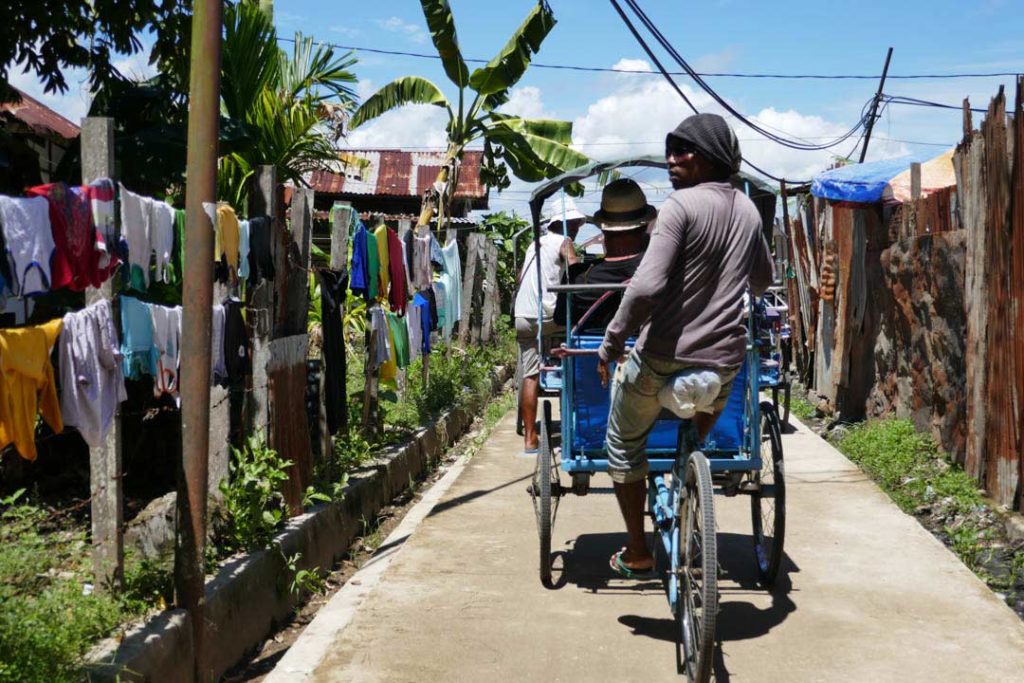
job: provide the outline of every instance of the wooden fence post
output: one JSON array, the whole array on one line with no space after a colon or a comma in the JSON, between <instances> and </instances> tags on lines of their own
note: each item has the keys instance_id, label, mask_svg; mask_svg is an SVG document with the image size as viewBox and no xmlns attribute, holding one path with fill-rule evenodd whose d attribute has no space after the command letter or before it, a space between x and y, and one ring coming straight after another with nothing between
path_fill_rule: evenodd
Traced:
<instances>
[{"instance_id":1,"label":"wooden fence post","mask_svg":"<svg viewBox=\"0 0 1024 683\"><path fill-rule=\"evenodd\" d=\"M247 294L248 320L252 341L251 384L246 403L244 424L248 433L261 432L264 438L268 438L268 382L267 369L269 361L269 344L276 317L276 289L275 282L263 279L257 286L248 288ZM249 217L267 216L271 223L271 254L276 268L278 263L277 254L277 240L273 237L279 210L275 166L265 165L257 168L250 197ZM286 273L276 272L274 278L284 278Z\"/></svg>"},{"instance_id":2,"label":"wooden fence post","mask_svg":"<svg viewBox=\"0 0 1024 683\"><path fill-rule=\"evenodd\" d=\"M500 310L499 295L497 281L497 264L498 254L496 245L484 236L480 235L483 256L482 263L484 271L482 281L483 297L480 332L480 338L481 344L486 344L491 340L491 336L497 315Z\"/></svg>"},{"instance_id":3,"label":"wooden fence post","mask_svg":"<svg viewBox=\"0 0 1024 683\"><path fill-rule=\"evenodd\" d=\"M470 334L474 319L477 266L480 256L479 244L482 236L477 233L471 233L466 240L466 258L462 288L463 318L459 324L459 334L458 339L460 346L465 347L470 340Z\"/></svg>"},{"instance_id":4,"label":"wooden fence post","mask_svg":"<svg viewBox=\"0 0 1024 683\"><path fill-rule=\"evenodd\" d=\"M122 426L120 405L118 406L112 424L102 445L90 449L91 530L93 546L93 567L95 590L102 591L109 585L119 585L123 577L124 554L123 549ZM84 184L103 177L114 179L114 122L112 118L88 117L83 120L81 132L82 179ZM98 289L89 288L86 293L86 304L105 299L110 300L116 328L119 329L119 307L114 296L116 278L112 277Z\"/></svg>"}]
</instances>

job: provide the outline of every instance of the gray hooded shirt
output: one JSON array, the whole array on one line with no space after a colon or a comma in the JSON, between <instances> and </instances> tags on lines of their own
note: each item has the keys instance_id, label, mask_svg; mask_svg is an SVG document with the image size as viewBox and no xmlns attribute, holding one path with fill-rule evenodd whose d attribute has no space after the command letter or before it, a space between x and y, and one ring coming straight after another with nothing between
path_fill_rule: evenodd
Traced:
<instances>
[{"instance_id":1,"label":"gray hooded shirt","mask_svg":"<svg viewBox=\"0 0 1024 683\"><path fill-rule=\"evenodd\" d=\"M742 365L746 342L743 305L743 295L748 285L759 296L771 283L774 271L770 253L760 229L762 220L750 199L726 182L709 182L673 192L663 205L649 245L598 351L604 361L616 360L623 354L627 338L640 331L637 348L641 353L660 359L711 368L734 369Z\"/></svg>"}]
</instances>

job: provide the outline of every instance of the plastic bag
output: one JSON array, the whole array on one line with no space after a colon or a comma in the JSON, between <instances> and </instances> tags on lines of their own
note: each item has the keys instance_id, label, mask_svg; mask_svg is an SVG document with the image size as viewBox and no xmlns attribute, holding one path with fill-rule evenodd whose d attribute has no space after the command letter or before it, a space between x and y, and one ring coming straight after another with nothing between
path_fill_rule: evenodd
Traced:
<instances>
[{"instance_id":1,"label":"plastic bag","mask_svg":"<svg viewBox=\"0 0 1024 683\"><path fill-rule=\"evenodd\" d=\"M715 370L704 368L696 368L683 371L676 375L660 389L657 396L660 404L682 419L691 419L696 412L713 412L712 407L719 395L722 387L722 379Z\"/></svg>"}]
</instances>

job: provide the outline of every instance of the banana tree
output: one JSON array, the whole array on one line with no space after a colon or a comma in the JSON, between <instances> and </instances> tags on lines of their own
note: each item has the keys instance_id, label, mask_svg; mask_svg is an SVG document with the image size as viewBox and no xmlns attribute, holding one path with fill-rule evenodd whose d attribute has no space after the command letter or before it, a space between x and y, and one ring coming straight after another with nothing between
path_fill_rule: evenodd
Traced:
<instances>
[{"instance_id":1,"label":"banana tree","mask_svg":"<svg viewBox=\"0 0 1024 683\"><path fill-rule=\"evenodd\" d=\"M489 186L504 190L510 183L508 170L524 181L533 182L552 177L590 161L587 157L571 148L572 123L567 121L528 119L497 111L508 101L510 89L521 79L542 42L557 22L546 0L540 0L498 54L485 65L470 72L460 51L453 15L447 0L421 0L421 5L435 46L448 79L458 88L458 99L453 104L431 80L415 76L401 77L384 86L364 102L352 116L350 130L406 104L426 104L443 108L448 115L446 156L435 182L424 195L419 225L428 225L436 210L440 211L439 225L450 212L449 205L458 181L459 164L467 145L482 142L484 153L480 179Z\"/></svg>"}]
</instances>

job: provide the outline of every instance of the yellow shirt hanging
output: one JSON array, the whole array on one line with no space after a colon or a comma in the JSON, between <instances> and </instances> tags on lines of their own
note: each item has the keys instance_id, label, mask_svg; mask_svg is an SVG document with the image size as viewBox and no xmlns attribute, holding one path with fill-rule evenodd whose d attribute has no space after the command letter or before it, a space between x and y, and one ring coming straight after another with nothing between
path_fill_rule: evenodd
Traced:
<instances>
[{"instance_id":1,"label":"yellow shirt hanging","mask_svg":"<svg viewBox=\"0 0 1024 683\"><path fill-rule=\"evenodd\" d=\"M378 283L379 281L378 298L381 300L387 300L390 282L389 267L390 259L389 261L387 226L383 223L374 230L378 254L379 268Z\"/></svg>"},{"instance_id":2,"label":"yellow shirt hanging","mask_svg":"<svg viewBox=\"0 0 1024 683\"><path fill-rule=\"evenodd\" d=\"M23 458L34 462L37 456L34 432L37 413L41 414L46 423L57 433L64 431L50 354L63 326L61 318L39 326L0 330L0 449L12 444Z\"/></svg>"}]
</instances>

